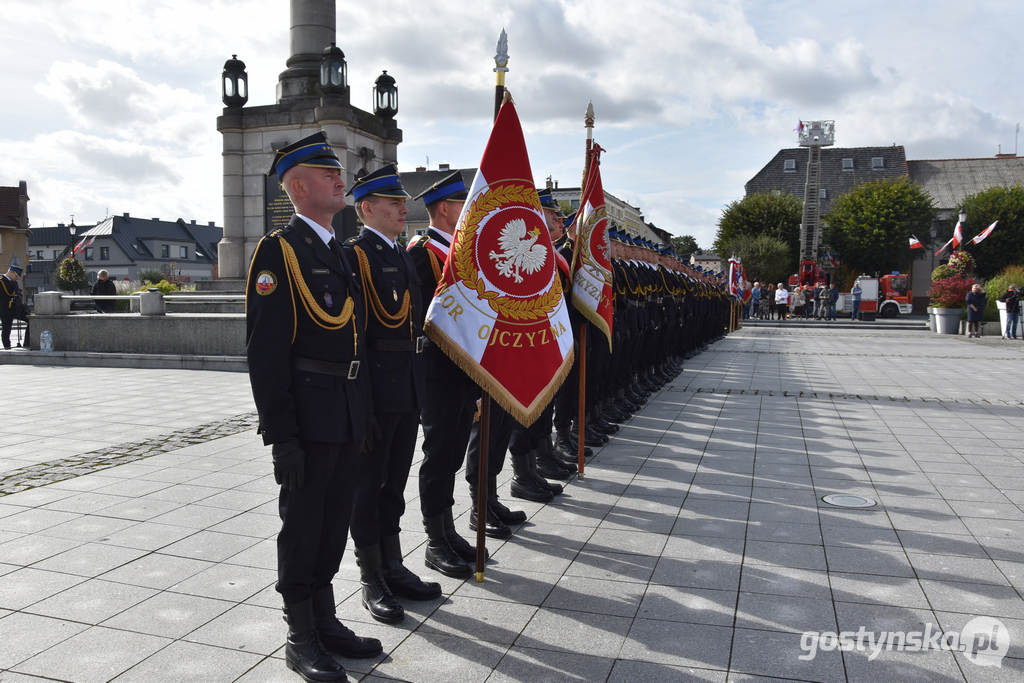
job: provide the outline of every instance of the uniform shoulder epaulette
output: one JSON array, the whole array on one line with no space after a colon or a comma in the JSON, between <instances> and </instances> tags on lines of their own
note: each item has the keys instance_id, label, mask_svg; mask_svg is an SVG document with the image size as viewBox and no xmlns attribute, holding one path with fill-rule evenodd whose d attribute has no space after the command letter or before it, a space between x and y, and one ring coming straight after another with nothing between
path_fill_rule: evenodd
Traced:
<instances>
[{"instance_id":1,"label":"uniform shoulder epaulette","mask_svg":"<svg viewBox=\"0 0 1024 683\"><path fill-rule=\"evenodd\" d=\"M356 244L359 240L361 236L357 235L345 240L343 244L347 246L351 246Z\"/></svg>"},{"instance_id":2,"label":"uniform shoulder epaulette","mask_svg":"<svg viewBox=\"0 0 1024 683\"><path fill-rule=\"evenodd\" d=\"M274 230L267 234L267 237L279 237L283 234L284 230L283 228L278 228Z\"/></svg>"},{"instance_id":3,"label":"uniform shoulder epaulette","mask_svg":"<svg viewBox=\"0 0 1024 683\"><path fill-rule=\"evenodd\" d=\"M408 248L411 248L421 246L425 246L430 239L429 235L424 233L422 234L417 234L409 241Z\"/></svg>"}]
</instances>

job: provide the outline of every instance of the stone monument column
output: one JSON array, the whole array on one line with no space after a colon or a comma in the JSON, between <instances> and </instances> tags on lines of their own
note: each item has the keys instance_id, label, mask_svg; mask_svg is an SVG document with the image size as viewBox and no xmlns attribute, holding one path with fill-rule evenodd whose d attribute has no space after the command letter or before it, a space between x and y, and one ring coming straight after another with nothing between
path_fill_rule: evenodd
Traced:
<instances>
[{"instance_id":1,"label":"stone monument column","mask_svg":"<svg viewBox=\"0 0 1024 683\"><path fill-rule=\"evenodd\" d=\"M317 88L322 50L335 42L336 24L336 11L335 0L290 0L290 55L286 62L287 69L280 74L277 89L277 99L279 103L292 99L309 97L320 98Z\"/></svg>"}]
</instances>

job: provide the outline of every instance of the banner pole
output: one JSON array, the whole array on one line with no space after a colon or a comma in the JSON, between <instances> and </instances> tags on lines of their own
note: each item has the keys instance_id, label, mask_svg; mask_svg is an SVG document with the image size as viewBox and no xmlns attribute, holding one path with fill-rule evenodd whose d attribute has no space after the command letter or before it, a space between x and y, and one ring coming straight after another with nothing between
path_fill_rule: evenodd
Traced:
<instances>
[{"instance_id":1,"label":"banner pole","mask_svg":"<svg viewBox=\"0 0 1024 683\"><path fill-rule=\"evenodd\" d=\"M583 479L585 455L585 437L586 379L586 350L587 322L583 321L579 327L579 389L578 412L578 451L577 455L578 473L579 478Z\"/></svg>"},{"instance_id":2,"label":"banner pole","mask_svg":"<svg viewBox=\"0 0 1024 683\"><path fill-rule=\"evenodd\" d=\"M477 503L477 529L475 578L476 582L483 582L485 577L484 569L486 548L485 533L487 512L489 443L489 431L491 396L484 390L481 397L479 434L480 442L478 464ZM493 120L497 119L505 94L505 74L508 70L507 33L502 29L496 47L494 72L496 73L495 100Z\"/></svg>"}]
</instances>

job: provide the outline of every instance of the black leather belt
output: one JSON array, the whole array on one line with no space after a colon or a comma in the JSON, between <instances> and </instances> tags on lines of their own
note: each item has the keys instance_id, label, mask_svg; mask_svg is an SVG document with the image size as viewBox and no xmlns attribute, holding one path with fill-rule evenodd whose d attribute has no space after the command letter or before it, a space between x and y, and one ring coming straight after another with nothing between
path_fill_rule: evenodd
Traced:
<instances>
[{"instance_id":1,"label":"black leather belt","mask_svg":"<svg viewBox=\"0 0 1024 683\"><path fill-rule=\"evenodd\" d=\"M376 351L393 352L413 352L417 354L422 353L426 345L428 338L423 335L412 340L390 340L384 339L380 340L376 340L371 343L371 348Z\"/></svg>"},{"instance_id":2,"label":"black leather belt","mask_svg":"<svg viewBox=\"0 0 1024 683\"><path fill-rule=\"evenodd\" d=\"M347 363L338 363L313 359L302 357L295 357L292 364L294 369L300 371L343 377L349 380L355 380L358 376L361 362L358 360L354 360Z\"/></svg>"}]
</instances>

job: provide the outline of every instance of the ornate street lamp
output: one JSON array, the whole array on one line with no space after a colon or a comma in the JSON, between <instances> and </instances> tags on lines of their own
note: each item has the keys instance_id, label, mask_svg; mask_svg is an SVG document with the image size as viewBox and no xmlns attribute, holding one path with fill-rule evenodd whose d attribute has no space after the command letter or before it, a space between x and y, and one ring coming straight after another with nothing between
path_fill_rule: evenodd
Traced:
<instances>
[{"instance_id":1,"label":"ornate street lamp","mask_svg":"<svg viewBox=\"0 0 1024 683\"><path fill-rule=\"evenodd\" d=\"M244 106L248 98L247 75L244 62L237 59L237 55L231 55L233 57L225 62L222 74L222 100L226 107L235 108Z\"/></svg>"},{"instance_id":2,"label":"ornate street lamp","mask_svg":"<svg viewBox=\"0 0 1024 683\"><path fill-rule=\"evenodd\" d=\"M394 78L387 74L385 69L380 76L376 79L373 93L375 102L374 113L378 116L384 119L393 119L397 113L398 109L398 100L396 82Z\"/></svg>"},{"instance_id":3,"label":"ornate street lamp","mask_svg":"<svg viewBox=\"0 0 1024 683\"><path fill-rule=\"evenodd\" d=\"M344 94L347 89L347 65L343 51L332 42L329 47L324 48L321 59L319 84L322 94Z\"/></svg>"}]
</instances>

